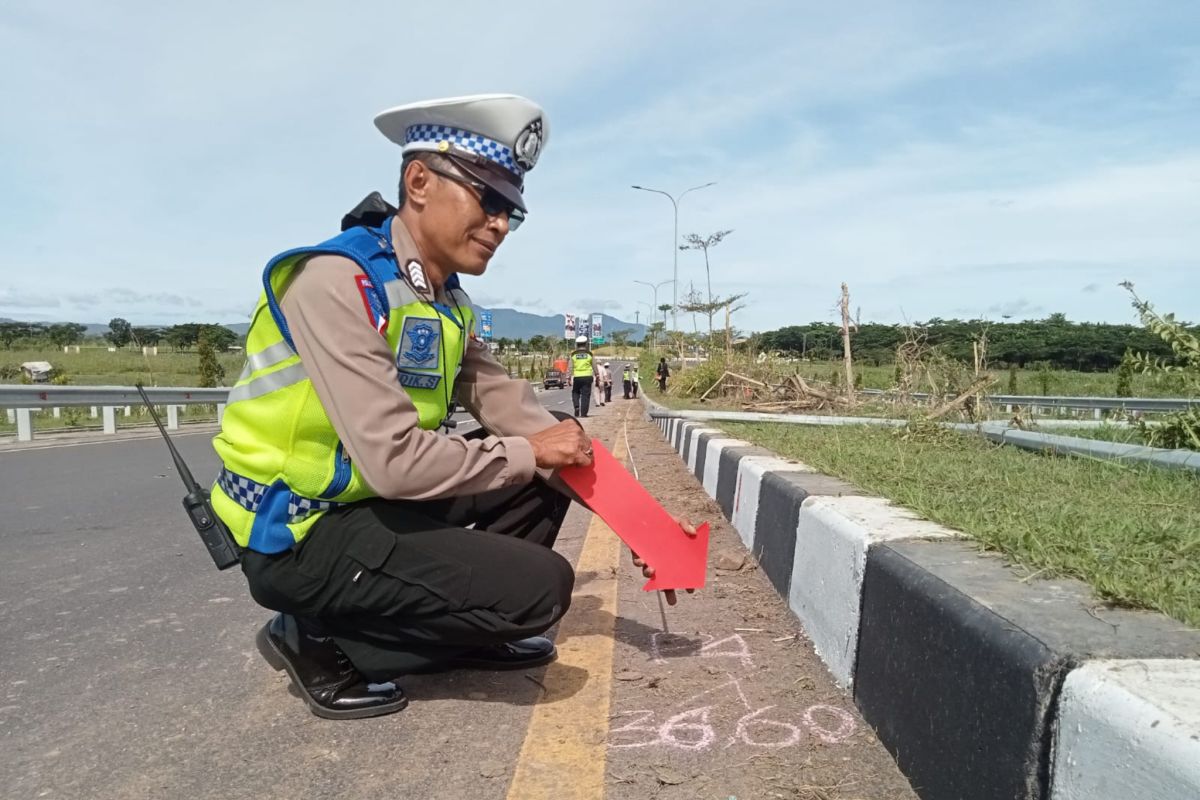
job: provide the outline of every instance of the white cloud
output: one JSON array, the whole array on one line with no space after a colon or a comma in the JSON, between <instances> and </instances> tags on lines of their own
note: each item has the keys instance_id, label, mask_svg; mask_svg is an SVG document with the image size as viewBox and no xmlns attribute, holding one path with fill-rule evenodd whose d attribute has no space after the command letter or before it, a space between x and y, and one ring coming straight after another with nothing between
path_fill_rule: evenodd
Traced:
<instances>
[{"instance_id":1,"label":"white cloud","mask_svg":"<svg viewBox=\"0 0 1200 800\"><path fill-rule=\"evenodd\" d=\"M702 258L672 252L670 203L627 188L632 182L674 191L716 179L718 185L687 197L680 210L680 233L737 229L712 255L714 293L751 292L736 324L753 330L830 317L838 282L847 280L866 315L929 317L957 308L1014 308L1019 301L1077 315L1128 317L1127 303L1109 285L1128 276L1187 316L1200 302L1190 274L1198 248L1200 153L1195 147L1198 50L1185 42L1186 9L1095 8L1086 3L867 5L850 14L832 6L707 3L526 4L497 29L494 3L442 7L365 3L352 14L316 2L245 6L226 1L202 6L138 5L136 13L80 3L11 12L0 23L0 85L12 125L1 126L1 271L31 307L101 317L126 313L229 318L239 297L244 320L260 288L260 267L275 252L334 234L339 216L371 188L391 189L398 155L369 125L379 108L425 95L513 89L541 99L549 110L552 133L546 156L528 181L531 217L484 278L465 281L477 304L557 314L567 297L589 298L589 308L649 312L652 294L633 280L666 281L677 257L681 291L705 284ZM381 45L363 46L366 19ZM61 291L35 282L50 275ZM1121 58L1144 59L1127 71Z\"/></svg>"}]
</instances>

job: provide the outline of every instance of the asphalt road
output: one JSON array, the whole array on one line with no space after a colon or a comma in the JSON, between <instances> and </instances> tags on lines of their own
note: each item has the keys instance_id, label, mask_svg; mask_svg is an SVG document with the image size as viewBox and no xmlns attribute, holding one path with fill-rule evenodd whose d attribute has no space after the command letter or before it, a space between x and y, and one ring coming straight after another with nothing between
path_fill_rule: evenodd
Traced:
<instances>
[{"instance_id":1,"label":"asphalt road","mask_svg":"<svg viewBox=\"0 0 1200 800\"><path fill-rule=\"evenodd\" d=\"M216 572L178 505L184 492L162 441L141 430L132 439L92 436L0 452L0 752L0 798L250 797L309 796L314 784L323 787L321 796L358 796L377 774L381 783L394 767L377 759L396 752L395 721L368 720L352 727L355 745L349 757L338 745L350 729L340 725L322 727L285 688L286 680L266 667L253 647L253 635L269 615L250 600L240 571ZM509 705L521 710L536 700L538 687L518 674L455 673L437 682L415 679L404 684L413 702L428 701L437 713L406 716L405 758L438 765L450 754L475 762L512 763L523 739L523 719L504 712ZM177 445L200 482L207 483L218 468L209 429L179 434ZM455 773L424 769L405 782L426 797L455 796ZM587 515L575 511L559 539L567 549L582 537ZM538 396L548 408L570 410L569 392L552 390ZM301 767L279 772L261 769L284 755ZM512 726L511 736L470 737L469 730L503 731ZM470 701L504 697L504 704Z\"/></svg>"},{"instance_id":2,"label":"asphalt road","mask_svg":"<svg viewBox=\"0 0 1200 800\"><path fill-rule=\"evenodd\" d=\"M240 571L216 572L182 513L180 485L164 446L150 431L0 446L0 798L139 798L420 798L424 800L692 800L699 797L914 798L904 778L802 637L786 606L754 567L709 570L709 586L665 613L612 532L583 508L571 509L555 547L578 567L572 608L555 634L560 660L539 670L493 673L460 671L401 679L412 704L402 713L375 719L333 723L313 716L253 648L254 633L270 616L250 600ZM714 523L713 547L744 555L736 534L636 405L615 399L582 422L592 435L641 466L641 483L675 514ZM197 476L206 482L217 470L209 428L181 432L177 443ZM551 410L570 410L569 391L554 390L538 395Z\"/></svg>"}]
</instances>

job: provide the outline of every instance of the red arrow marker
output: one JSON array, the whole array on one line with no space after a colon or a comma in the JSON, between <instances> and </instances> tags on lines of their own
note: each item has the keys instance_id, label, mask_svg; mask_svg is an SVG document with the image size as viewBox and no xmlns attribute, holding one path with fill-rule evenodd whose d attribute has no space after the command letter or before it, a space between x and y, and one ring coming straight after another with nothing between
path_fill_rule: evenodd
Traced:
<instances>
[{"instance_id":1,"label":"red arrow marker","mask_svg":"<svg viewBox=\"0 0 1200 800\"><path fill-rule=\"evenodd\" d=\"M568 467L559 471L559 475L614 532L656 572L643 587L644 591L694 589L704 587L710 527L707 522L698 527L696 537L688 536L674 519L598 440L592 439L593 463L590 467Z\"/></svg>"}]
</instances>

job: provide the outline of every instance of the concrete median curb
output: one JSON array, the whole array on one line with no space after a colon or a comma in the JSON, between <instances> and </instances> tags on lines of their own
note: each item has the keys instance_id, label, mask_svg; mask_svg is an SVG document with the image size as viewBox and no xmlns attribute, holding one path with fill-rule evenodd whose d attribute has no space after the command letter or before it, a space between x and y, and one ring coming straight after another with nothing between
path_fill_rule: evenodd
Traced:
<instances>
[{"instance_id":1,"label":"concrete median curb","mask_svg":"<svg viewBox=\"0 0 1200 800\"><path fill-rule=\"evenodd\" d=\"M856 703L924 800L976 800L1200 797L1200 635L1158 613L1105 608L1086 585L1070 579L1025 582L1001 558L981 553L977 545L882 498L862 496L854 487L697 421L682 419L647 399L652 418L734 527L780 595L785 598L835 679L852 692Z\"/></svg>"}]
</instances>

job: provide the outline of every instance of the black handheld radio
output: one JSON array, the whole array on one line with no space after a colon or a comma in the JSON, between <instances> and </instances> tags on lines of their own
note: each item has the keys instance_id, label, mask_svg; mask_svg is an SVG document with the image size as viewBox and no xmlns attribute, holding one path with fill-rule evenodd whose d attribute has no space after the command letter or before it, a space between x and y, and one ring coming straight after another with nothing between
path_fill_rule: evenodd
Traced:
<instances>
[{"instance_id":1,"label":"black handheld radio","mask_svg":"<svg viewBox=\"0 0 1200 800\"><path fill-rule=\"evenodd\" d=\"M197 483L160 420L142 386L139 382L136 387L169 449L177 470L188 492L182 502L184 509L218 569L223 570L238 564L240 559L237 544L223 522L215 515L210 504L208 492Z\"/></svg>"}]
</instances>

